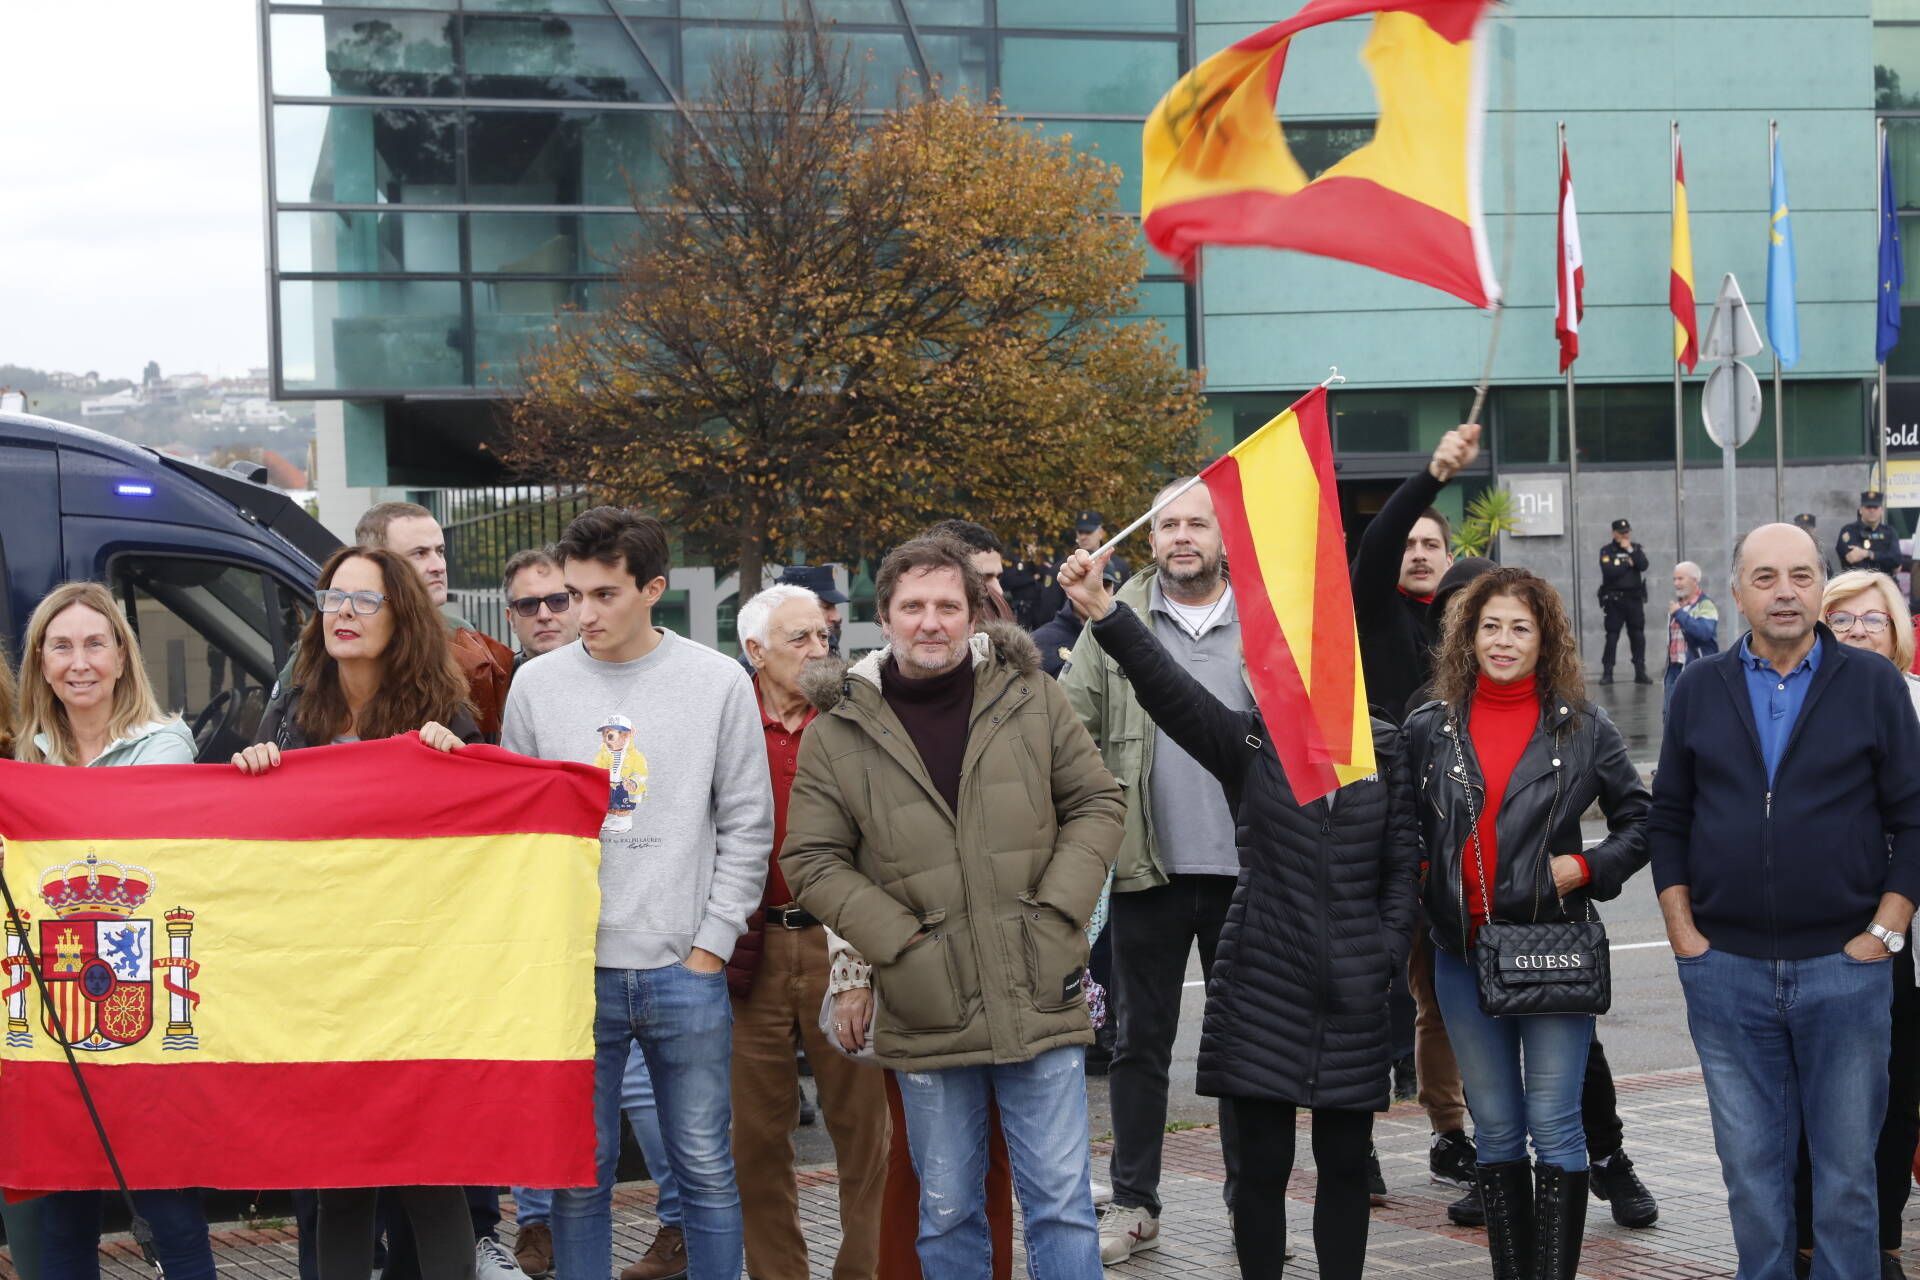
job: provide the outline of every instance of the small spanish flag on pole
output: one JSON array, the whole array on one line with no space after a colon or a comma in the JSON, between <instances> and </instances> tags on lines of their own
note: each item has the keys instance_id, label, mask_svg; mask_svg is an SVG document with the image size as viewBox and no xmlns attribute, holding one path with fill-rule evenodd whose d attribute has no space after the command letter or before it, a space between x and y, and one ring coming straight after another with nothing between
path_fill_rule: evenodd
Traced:
<instances>
[{"instance_id":1,"label":"small spanish flag on pole","mask_svg":"<svg viewBox=\"0 0 1920 1280\"><path fill-rule=\"evenodd\" d=\"M1698 363L1698 336L1688 202L1683 158L1677 122L1673 127L1672 220L1672 258L1670 278L1670 305L1674 318L1674 360L1690 374Z\"/></svg>"},{"instance_id":2,"label":"small spanish flag on pole","mask_svg":"<svg viewBox=\"0 0 1920 1280\"><path fill-rule=\"evenodd\" d=\"M1478 307L1493 307L1501 294L1487 251L1480 194L1484 91L1482 21L1493 0L1311 0L1295 16L1246 38L1204 61L1176 83L1150 115L1143 133L1143 223L1149 242L1193 272L1199 247L1209 244L1268 246L1345 260L1444 290ZM1370 12L1374 23L1361 55L1371 76L1379 109L1373 140L1310 179L1288 146L1274 107L1291 36L1315 26Z\"/></svg>"},{"instance_id":3,"label":"small spanish flag on pole","mask_svg":"<svg viewBox=\"0 0 1920 1280\"><path fill-rule=\"evenodd\" d=\"M1242 648L1255 699L1298 803L1306 804L1376 770L1336 486L1325 387L1305 396L1202 471L1221 528L1242 629Z\"/></svg>"}]
</instances>

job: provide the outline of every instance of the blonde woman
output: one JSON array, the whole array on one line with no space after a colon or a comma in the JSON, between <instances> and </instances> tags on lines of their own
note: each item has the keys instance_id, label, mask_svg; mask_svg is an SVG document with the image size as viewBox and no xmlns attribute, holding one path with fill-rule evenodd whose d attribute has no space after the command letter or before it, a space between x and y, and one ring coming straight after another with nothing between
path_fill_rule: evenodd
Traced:
<instances>
[{"instance_id":1,"label":"blonde woman","mask_svg":"<svg viewBox=\"0 0 1920 1280\"><path fill-rule=\"evenodd\" d=\"M33 763L103 767L144 764L193 764L195 752L192 735L177 717L163 717L147 679L135 635L105 587L83 581L56 587L37 607L29 623L22 661L14 752L17 759ZM63 1192L6 1208L10 1236L18 1219L36 1215L41 1250L38 1280L98 1280L102 1203L100 1192ZM153 1228L155 1250L170 1280L213 1280L215 1270L200 1193L190 1190L134 1191L135 1204Z\"/></svg>"},{"instance_id":2,"label":"blonde woman","mask_svg":"<svg viewBox=\"0 0 1920 1280\"><path fill-rule=\"evenodd\" d=\"M1920 988L1916 988L1913 953L1909 947L1894 954L1892 1021L1888 1103L1875 1154L1882 1278L1902 1276L1899 1264L1903 1218L1911 1187L1913 1154L1920 1137ZM1920 679L1911 674L1916 645L1913 624L1905 597L1886 573L1852 569L1829 580L1822 595L1822 618L1841 643L1879 653L1904 674L1916 711L1920 715ZM1798 1244L1803 1259L1810 1258L1814 1246L1812 1179L1807 1149L1803 1140L1796 1184Z\"/></svg>"}]
</instances>

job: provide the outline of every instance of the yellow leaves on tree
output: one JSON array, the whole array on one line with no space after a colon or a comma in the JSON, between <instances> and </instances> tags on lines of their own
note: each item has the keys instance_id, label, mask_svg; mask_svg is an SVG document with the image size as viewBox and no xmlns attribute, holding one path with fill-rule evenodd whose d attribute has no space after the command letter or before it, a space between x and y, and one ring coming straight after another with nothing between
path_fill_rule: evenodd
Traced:
<instances>
[{"instance_id":1,"label":"yellow leaves on tree","mask_svg":"<svg viewBox=\"0 0 1920 1280\"><path fill-rule=\"evenodd\" d=\"M763 559L803 549L814 559L869 555L947 515L979 520L1013 543L1065 528L1076 509L1141 510L1166 475L1197 466L1198 385L1155 324L1130 319L1143 262L1134 223L1111 213L1119 170L967 98L906 96L882 114L863 113L865 84L840 45L793 26L767 57L740 50L721 62L713 103L691 109L665 160L671 183L665 209L645 209L645 231L624 251L615 300L566 324L523 366L526 394L512 409L507 457L526 471L586 484L612 499L642 504L757 582Z\"/></svg>"}]
</instances>

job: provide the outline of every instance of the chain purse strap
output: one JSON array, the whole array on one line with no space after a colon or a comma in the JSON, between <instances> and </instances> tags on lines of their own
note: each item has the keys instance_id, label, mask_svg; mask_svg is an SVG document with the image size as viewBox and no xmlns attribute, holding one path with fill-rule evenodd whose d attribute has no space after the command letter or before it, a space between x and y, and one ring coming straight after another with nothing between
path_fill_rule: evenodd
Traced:
<instances>
[{"instance_id":1,"label":"chain purse strap","mask_svg":"<svg viewBox=\"0 0 1920 1280\"><path fill-rule=\"evenodd\" d=\"M1456 752L1456 763L1468 812L1470 825L1467 842L1473 850L1483 897L1483 905L1488 907L1489 921L1491 915L1486 875L1479 836L1479 813L1474 801L1471 779L1467 775L1465 745L1457 712L1449 707L1448 716L1450 733ZM1465 901L1463 870L1460 907L1463 949L1467 949L1467 942L1470 932L1470 920Z\"/></svg>"}]
</instances>

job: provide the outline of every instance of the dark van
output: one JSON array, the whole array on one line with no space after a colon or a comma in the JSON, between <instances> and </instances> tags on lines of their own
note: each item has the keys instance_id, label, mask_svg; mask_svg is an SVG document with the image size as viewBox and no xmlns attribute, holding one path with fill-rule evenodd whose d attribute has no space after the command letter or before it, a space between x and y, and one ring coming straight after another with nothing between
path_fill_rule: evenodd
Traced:
<instances>
[{"instance_id":1,"label":"dark van","mask_svg":"<svg viewBox=\"0 0 1920 1280\"><path fill-rule=\"evenodd\" d=\"M140 639L148 674L163 709L180 714L193 729L202 761L222 760L252 740L270 690L311 605L318 565L341 543L285 494L247 475L168 457L88 429L30 416L0 415L0 645L17 665L28 619L45 592L64 580L93 579L108 584Z\"/></svg>"}]
</instances>

